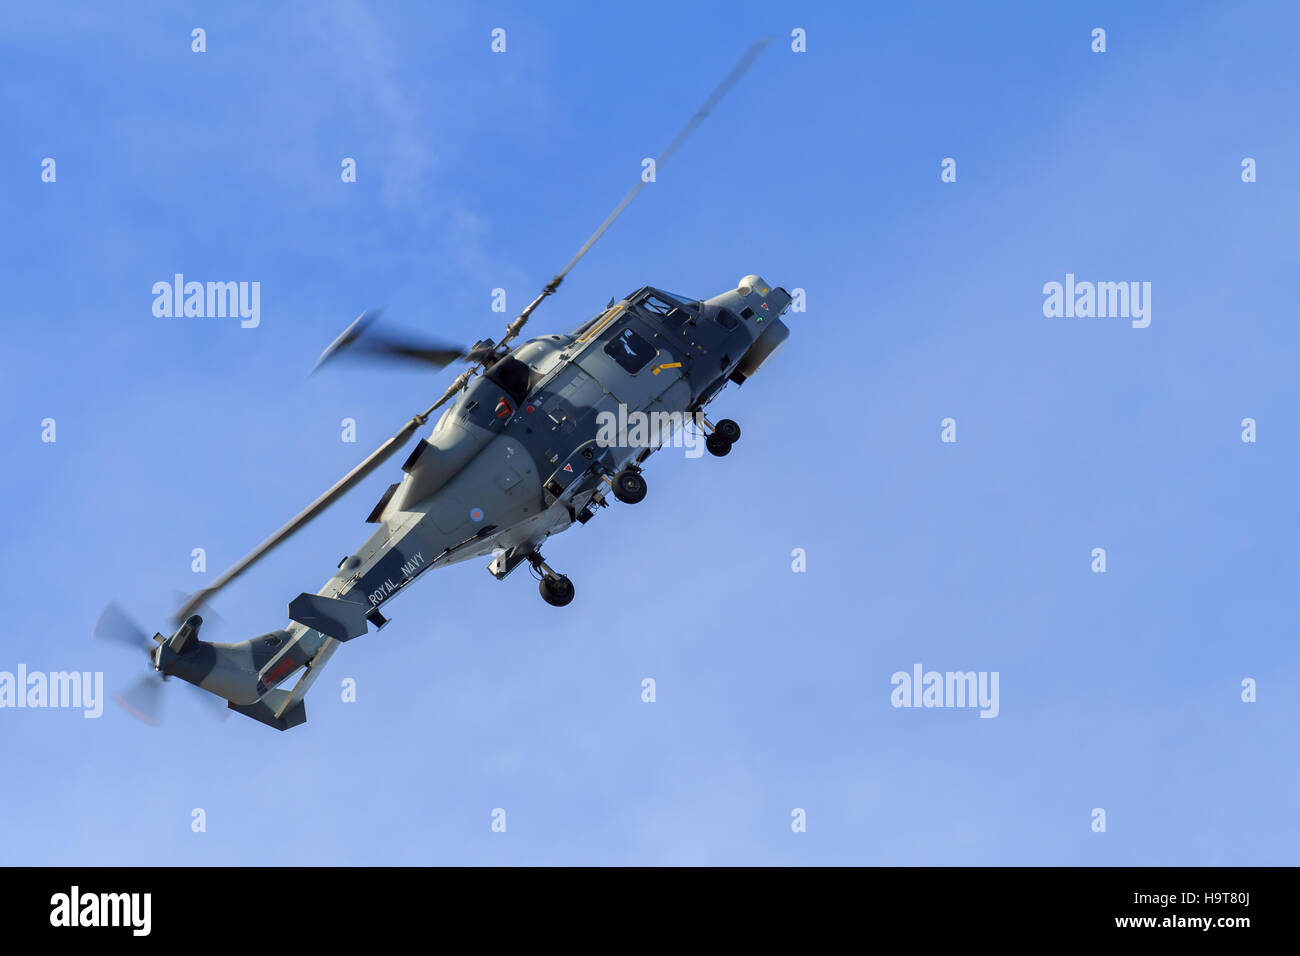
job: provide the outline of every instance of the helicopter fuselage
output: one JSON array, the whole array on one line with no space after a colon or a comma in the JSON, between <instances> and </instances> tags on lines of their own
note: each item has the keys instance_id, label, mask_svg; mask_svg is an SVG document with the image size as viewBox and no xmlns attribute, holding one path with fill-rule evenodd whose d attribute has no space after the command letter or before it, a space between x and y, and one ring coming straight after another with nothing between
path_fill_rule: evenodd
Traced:
<instances>
[{"instance_id":1,"label":"helicopter fuselage","mask_svg":"<svg viewBox=\"0 0 1300 956\"><path fill-rule=\"evenodd\" d=\"M653 448L600 441L598 423L601 413L692 413L705 407L730 379L745 380L789 334L779 317L791 302L786 292L750 275L734 290L701 302L686 300L647 286L611 306L567 335L547 335L527 341L470 383L403 464L404 478L386 493L370 517L381 525L357 553L345 559L320 594L380 606L427 569L497 552L508 559L493 570L504 578L510 554L521 557L544 539L595 512L609 477L647 457ZM751 354L761 339L767 347L761 357Z\"/></svg>"}]
</instances>

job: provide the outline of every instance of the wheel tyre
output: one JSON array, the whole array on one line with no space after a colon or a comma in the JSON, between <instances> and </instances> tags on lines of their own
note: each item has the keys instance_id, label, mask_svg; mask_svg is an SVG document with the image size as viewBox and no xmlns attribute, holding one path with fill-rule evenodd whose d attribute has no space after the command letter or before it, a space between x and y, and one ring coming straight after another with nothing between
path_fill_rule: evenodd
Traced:
<instances>
[{"instance_id":1,"label":"wheel tyre","mask_svg":"<svg viewBox=\"0 0 1300 956\"><path fill-rule=\"evenodd\" d=\"M555 578L543 577L539 586L539 592L547 604L560 608L567 605L574 599L575 589L570 579L565 576Z\"/></svg>"},{"instance_id":2,"label":"wheel tyre","mask_svg":"<svg viewBox=\"0 0 1300 956\"><path fill-rule=\"evenodd\" d=\"M731 443L727 442L716 432L707 436L705 444L708 451L713 455L718 457L722 457L728 454L732 448Z\"/></svg>"},{"instance_id":3,"label":"wheel tyre","mask_svg":"<svg viewBox=\"0 0 1300 956\"><path fill-rule=\"evenodd\" d=\"M647 495L647 486L643 477L638 472L624 471L616 475L613 481L613 491L616 498L622 502L631 504L640 503Z\"/></svg>"},{"instance_id":4,"label":"wheel tyre","mask_svg":"<svg viewBox=\"0 0 1300 956\"><path fill-rule=\"evenodd\" d=\"M719 435L729 444L733 444L737 442L741 435L741 430L739 425L734 420L726 419L722 419L716 423L714 433Z\"/></svg>"}]
</instances>

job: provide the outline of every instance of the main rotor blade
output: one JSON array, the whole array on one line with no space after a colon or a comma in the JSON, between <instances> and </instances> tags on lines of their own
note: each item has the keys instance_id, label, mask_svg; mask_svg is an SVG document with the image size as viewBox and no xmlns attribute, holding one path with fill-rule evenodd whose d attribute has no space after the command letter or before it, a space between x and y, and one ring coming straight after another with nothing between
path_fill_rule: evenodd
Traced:
<instances>
[{"instance_id":1,"label":"main rotor blade","mask_svg":"<svg viewBox=\"0 0 1300 956\"><path fill-rule=\"evenodd\" d=\"M405 341L393 338L372 338L361 342L356 355L388 359L402 359L420 363L440 370L458 360L469 358L469 353L465 350L450 346L443 346Z\"/></svg>"},{"instance_id":2,"label":"main rotor blade","mask_svg":"<svg viewBox=\"0 0 1300 956\"><path fill-rule=\"evenodd\" d=\"M365 310L332 342L323 351L309 374L312 374L337 353L352 344L378 316L383 310Z\"/></svg>"},{"instance_id":3,"label":"main rotor blade","mask_svg":"<svg viewBox=\"0 0 1300 956\"><path fill-rule=\"evenodd\" d=\"M768 37L753 43L656 160L656 171L666 163L752 65L773 38ZM510 342L521 330L531 314L546 297L554 293L567 275L630 204L645 186L647 181L638 178L638 182L624 197L594 233L581 247L565 267L551 279L538 296L508 325L502 344Z\"/></svg>"},{"instance_id":4,"label":"main rotor blade","mask_svg":"<svg viewBox=\"0 0 1300 956\"><path fill-rule=\"evenodd\" d=\"M224 573L211 585L195 593L175 615L175 622L183 621L199 607L210 600L219 591L251 567L264 556L299 530L396 453L409 439L412 434L427 421L428 413L414 416L394 435L307 507L239 562Z\"/></svg>"},{"instance_id":5,"label":"main rotor blade","mask_svg":"<svg viewBox=\"0 0 1300 956\"><path fill-rule=\"evenodd\" d=\"M656 161L656 170L661 169L753 64L773 38L769 37L760 40L751 45L732 69L674 138ZM601 225L552 281L557 286L647 184L645 180L639 178L637 182Z\"/></svg>"},{"instance_id":6,"label":"main rotor blade","mask_svg":"<svg viewBox=\"0 0 1300 956\"><path fill-rule=\"evenodd\" d=\"M325 363L340 354L356 357L405 360L440 369L460 359L474 358L475 352L446 344L395 336L371 329L372 324L382 314L382 310L368 310L356 318L338 338L325 349L310 372L314 373Z\"/></svg>"},{"instance_id":7,"label":"main rotor blade","mask_svg":"<svg viewBox=\"0 0 1300 956\"><path fill-rule=\"evenodd\" d=\"M206 640L213 630L218 630L224 626L224 618L210 604L205 604L200 607L196 608L196 612L200 613L203 623L202 629ZM185 604L191 596L180 588L174 588L169 590L170 602L177 605Z\"/></svg>"}]
</instances>

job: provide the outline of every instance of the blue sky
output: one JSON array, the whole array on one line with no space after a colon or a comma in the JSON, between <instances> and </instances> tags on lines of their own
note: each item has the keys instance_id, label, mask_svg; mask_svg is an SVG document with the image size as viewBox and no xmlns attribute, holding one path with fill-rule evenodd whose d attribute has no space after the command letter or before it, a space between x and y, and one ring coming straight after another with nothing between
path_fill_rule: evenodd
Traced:
<instances>
[{"instance_id":1,"label":"blue sky","mask_svg":"<svg viewBox=\"0 0 1300 956\"><path fill-rule=\"evenodd\" d=\"M150 628L162 628L175 596L211 580L443 391L450 374L340 367L307 379L317 353L364 307L385 306L393 323L457 343L500 334L490 290L505 287L512 315L563 265L748 45L766 33L779 39L531 322L530 331L562 330L644 283L706 298L751 272L808 295L789 344L762 374L711 407L745 429L729 458L655 456L645 504L615 507L549 543L546 557L575 580L578 598L564 611L545 607L525 573L498 583L475 561L432 574L389 606L391 625L341 649L308 699L308 724L282 735L238 717L215 723L182 687L168 685L166 722L151 729L112 707L97 721L70 710L0 710L0 860L7 863L328 864L1279 864L1296 862L1297 743L1296 360L1296 12L1287 4L857 4L463 5L307 5L8 5L0 16L0 270L7 296L0 421L5 437L3 574L13 596L0 670L104 670L111 689L136 679L135 659L89 640L96 613L114 598ZM369 532L362 519L397 471L394 463L221 596L209 638L235 641L282 626L287 601L320 585ZM891 707L891 675L917 665L1000 674L1000 713ZM153 316L151 286L179 272L193 279L261 282L261 323ZM1152 283L1151 321L1044 317L1042 287L1065 278ZM209 575L189 570L194 547L207 549ZM342 158L357 159L358 182L340 182ZM339 440L344 417L357 420L357 444ZM807 30L807 53L790 51L791 29ZM957 159L957 182L939 181L944 157ZM1258 182L1241 182L1242 158L1257 160ZM192 28L206 29L207 52L190 52ZM1090 51L1092 28L1107 30L1107 52ZM41 182L42 158L56 159L57 182ZM807 573L791 572L792 549L807 551ZM791 832L792 809L807 811L807 833ZM342 679L356 680L358 701L340 701Z\"/></svg>"}]
</instances>

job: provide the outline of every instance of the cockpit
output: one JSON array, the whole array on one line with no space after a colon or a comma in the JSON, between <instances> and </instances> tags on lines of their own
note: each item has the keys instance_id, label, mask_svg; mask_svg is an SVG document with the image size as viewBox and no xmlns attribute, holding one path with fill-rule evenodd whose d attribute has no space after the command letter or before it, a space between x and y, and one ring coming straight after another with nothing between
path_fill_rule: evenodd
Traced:
<instances>
[{"instance_id":1,"label":"cockpit","mask_svg":"<svg viewBox=\"0 0 1300 956\"><path fill-rule=\"evenodd\" d=\"M525 399L531 388L533 373L529 366L512 354L499 359L485 374L485 378L500 388L516 407Z\"/></svg>"},{"instance_id":2,"label":"cockpit","mask_svg":"<svg viewBox=\"0 0 1300 956\"><path fill-rule=\"evenodd\" d=\"M497 408L498 417L506 417L522 404L526 398L537 386L559 363L561 353L570 340L563 336L553 335L529 341L498 360L484 372L484 379L500 390L507 406Z\"/></svg>"}]
</instances>

